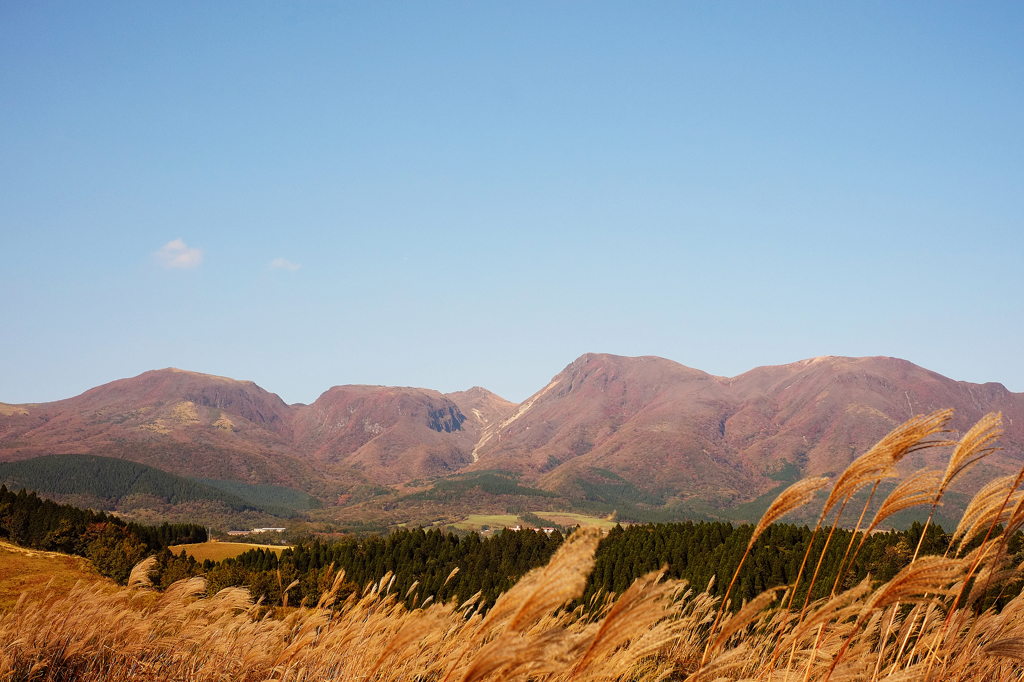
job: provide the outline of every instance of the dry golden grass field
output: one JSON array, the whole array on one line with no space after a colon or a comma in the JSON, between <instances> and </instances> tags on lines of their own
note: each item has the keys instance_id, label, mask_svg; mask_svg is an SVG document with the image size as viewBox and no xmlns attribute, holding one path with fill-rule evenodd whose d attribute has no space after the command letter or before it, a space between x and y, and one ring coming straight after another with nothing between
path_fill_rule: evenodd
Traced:
<instances>
[{"instance_id":1,"label":"dry golden grass field","mask_svg":"<svg viewBox=\"0 0 1024 682\"><path fill-rule=\"evenodd\" d=\"M67 592L79 581L108 584L112 587L112 583L98 573L87 559L57 553L26 549L0 541L0 611L9 610L17 601L23 592L33 595L38 595L49 585L54 592Z\"/></svg>"},{"instance_id":2,"label":"dry golden grass field","mask_svg":"<svg viewBox=\"0 0 1024 682\"><path fill-rule=\"evenodd\" d=\"M830 596L812 601L797 587L815 585L834 530L845 522L864 533L854 533L844 551L851 559L863 548L858 542L893 513L920 504L934 511L951 484L995 449L1000 430L999 415L989 415L958 440L948 439L949 410L915 418L896 429L834 479L806 478L782 492L756 526L746 551L772 523L828 491L815 531L824 542L810 542L794 582L727 609L732 581L721 599L702 587L665 579L659 570L642 577L621 594L597 595L589 605L576 605L592 568L601 530L591 528L572 533L546 566L530 572L485 612L478 603L479 594L462 603L423 603L407 609L391 574L338 602L345 572L339 572L321 602L265 611L243 589L227 588L209 598L203 577L180 581L161 592L153 589L148 577L154 558L136 567L126 589L110 590L85 584L24 600L0 617L0 680L141 681L145 680L308 682L327 680L478 682L485 680L542 680L551 682L697 680L817 681L850 680L1010 681L1024 679L1024 595L1005 599L1004 588L1020 578L1021 568L1007 550L1008 537L1024 527L1024 472L990 481L970 503L945 556L913 556L908 565L885 584L865 580L842 591L843 573L823 585ZM917 472L896 486L873 516L853 496L863 489L874 493L903 457L933 446L949 450L945 469Z\"/></svg>"},{"instance_id":3,"label":"dry golden grass field","mask_svg":"<svg viewBox=\"0 0 1024 682\"><path fill-rule=\"evenodd\" d=\"M181 551L185 550L189 556L201 563L208 559L216 562L229 558L233 558L251 549L263 549L273 551L279 555L285 548L285 546L243 543L221 542L207 542L184 545L177 545L169 547L172 552L180 555Z\"/></svg>"},{"instance_id":4,"label":"dry golden grass field","mask_svg":"<svg viewBox=\"0 0 1024 682\"><path fill-rule=\"evenodd\" d=\"M578 524L584 527L594 526L606 530L614 528L618 521L609 519L574 513L564 512L536 512L537 516L562 526L571 528Z\"/></svg>"},{"instance_id":5,"label":"dry golden grass field","mask_svg":"<svg viewBox=\"0 0 1024 682\"><path fill-rule=\"evenodd\" d=\"M536 511L535 515L543 519L562 526L571 528L577 525L584 527L596 527L606 530L614 528L618 521L576 513L557 511ZM459 529L479 531L485 526L493 530L525 525L521 517L513 514L470 514L463 521L453 524L447 524Z\"/></svg>"}]
</instances>

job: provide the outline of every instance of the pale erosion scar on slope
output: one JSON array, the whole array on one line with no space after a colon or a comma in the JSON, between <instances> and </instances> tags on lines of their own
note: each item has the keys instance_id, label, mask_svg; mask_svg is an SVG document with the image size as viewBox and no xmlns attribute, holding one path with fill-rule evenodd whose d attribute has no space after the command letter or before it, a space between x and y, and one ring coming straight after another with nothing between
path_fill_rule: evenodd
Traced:
<instances>
[{"instance_id":1,"label":"pale erosion scar on slope","mask_svg":"<svg viewBox=\"0 0 1024 682\"><path fill-rule=\"evenodd\" d=\"M227 431L236 431L235 425L227 416L222 414L219 419L213 422L213 426Z\"/></svg>"},{"instance_id":2,"label":"pale erosion scar on slope","mask_svg":"<svg viewBox=\"0 0 1024 682\"><path fill-rule=\"evenodd\" d=\"M559 382L556 378L545 387L519 406L519 407L512 415L498 423L484 429L472 452L473 463L479 460L479 450L487 443L494 433L499 432L515 421L529 410L536 401L544 395L554 386Z\"/></svg>"},{"instance_id":3,"label":"pale erosion scar on slope","mask_svg":"<svg viewBox=\"0 0 1024 682\"><path fill-rule=\"evenodd\" d=\"M197 407L192 401L181 401L173 407L171 415L174 420L182 424L191 424L200 422Z\"/></svg>"}]
</instances>

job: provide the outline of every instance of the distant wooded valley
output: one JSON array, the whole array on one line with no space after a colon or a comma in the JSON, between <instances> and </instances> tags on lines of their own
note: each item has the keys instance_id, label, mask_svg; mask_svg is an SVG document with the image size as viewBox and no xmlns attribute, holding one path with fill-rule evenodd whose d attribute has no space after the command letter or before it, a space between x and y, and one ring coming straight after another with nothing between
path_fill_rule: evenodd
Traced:
<instances>
[{"instance_id":1,"label":"distant wooded valley","mask_svg":"<svg viewBox=\"0 0 1024 682\"><path fill-rule=\"evenodd\" d=\"M546 564L565 539L560 529L548 534L537 529L504 530L484 537L478 532L449 533L439 529L400 529L386 535L353 536L334 541L304 537L287 547L251 549L221 561L198 561L190 555L189 545L208 542L206 528L195 524L163 524L155 527L126 522L108 514L55 503L23 489L17 492L0 488L0 537L20 546L87 557L101 574L124 585L133 566L150 556L157 558L151 574L156 586L167 587L178 580L203 574L210 595L226 587L244 587L269 606L305 601L315 604L343 572L342 598L385 579L409 609L433 601L477 599L485 609L529 571ZM602 594L620 594L642 575L664 568L667 578L684 580L715 595L723 595L727 578L740 568L736 598L747 601L767 589L792 583L813 535L807 525L775 524L759 537L741 569L740 562L754 526L715 522L686 522L615 526L601 540L581 603L590 603ZM943 554L951 539L940 526L930 526L922 541L922 524L915 523L907 530L872 534L852 565L843 562L852 533L840 529L827 550L814 598L823 597L842 575L841 587L849 587L869 576L883 583L907 565L919 541L923 555ZM1019 533L1010 541L1009 552L1021 555L1022 537ZM818 534L810 550L821 552L826 538ZM1019 586L1006 596L1019 593Z\"/></svg>"}]
</instances>

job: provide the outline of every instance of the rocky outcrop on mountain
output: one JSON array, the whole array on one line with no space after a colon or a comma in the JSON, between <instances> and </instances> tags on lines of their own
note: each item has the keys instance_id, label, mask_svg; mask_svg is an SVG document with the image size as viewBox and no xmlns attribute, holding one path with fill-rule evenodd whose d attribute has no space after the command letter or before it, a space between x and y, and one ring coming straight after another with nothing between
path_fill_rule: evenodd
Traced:
<instances>
[{"instance_id":1,"label":"rocky outcrop on mountain","mask_svg":"<svg viewBox=\"0 0 1024 682\"><path fill-rule=\"evenodd\" d=\"M466 417L476 423L482 429L511 412L515 408L516 404L506 400L494 393L479 386L475 386L465 391L456 392L445 394L445 397L455 403Z\"/></svg>"},{"instance_id":2,"label":"rocky outcrop on mountain","mask_svg":"<svg viewBox=\"0 0 1024 682\"><path fill-rule=\"evenodd\" d=\"M370 386L337 386L324 393L311 405L297 408L293 418L296 451L316 462L335 467L348 467L364 473L368 479L385 484L396 484L419 478L440 476L457 471L471 462L471 452L479 433L479 426L462 412L456 403L438 392L425 389Z\"/></svg>"}]
</instances>

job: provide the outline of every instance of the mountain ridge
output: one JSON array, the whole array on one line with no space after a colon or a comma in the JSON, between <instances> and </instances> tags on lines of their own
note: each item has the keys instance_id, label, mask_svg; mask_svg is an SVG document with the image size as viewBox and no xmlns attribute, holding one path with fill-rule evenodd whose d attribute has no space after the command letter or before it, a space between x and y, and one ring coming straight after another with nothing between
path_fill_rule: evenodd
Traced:
<instances>
[{"instance_id":1,"label":"mountain ridge","mask_svg":"<svg viewBox=\"0 0 1024 682\"><path fill-rule=\"evenodd\" d=\"M756 368L735 377L718 377L661 358L587 354L577 359L521 405L514 419L506 419L477 450L478 460L468 469L507 468L546 489L562 490L573 496L573 483L596 471L607 470L669 501L675 491L734 502L777 487L776 472L793 465L804 475L834 473L900 423L914 415L948 407L957 408L952 428L963 431L989 410L1005 412L1005 449L985 466L1005 471L1017 467L1024 443L1024 394L1013 394L996 382L981 385L957 382L901 359L881 357L853 358L826 356L784 365ZM916 457L914 464L939 466L936 455Z\"/></svg>"},{"instance_id":2,"label":"mountain ridge","mask_svg":"<svg viewBox=\"0 0 1024 682\"><path fill-rule=\"evenodd\" d=\"M834 473L909 416L948 407L957 411L951 428L962 431L988 411L1005 413L1004 448L976 471L976 479L1017 468L1024 459L1024 394L1011 393L1002 384L958 382L899 358L822 356L783 365L758 367L733 377L721 377L660 357L587 353L574 360L527 400L514 404L479 386L445 394L428 388L346 385L329 387L312 404L289 404L252 382L169 368L103 384L74 397L48 403L0 406L0 462L59 452L123 457L180 475L291 487L328 499L360 487L381 492L423 486L456 473L474 476L489 471L505 471L522 478L522 486L541 488L569 501L592 502L624 495L648 505L702 504L727 505L748 501L779 486L780 476ZM906 466L937 466L939 454L924 454Z\"/></svg>"}]
</instances>

